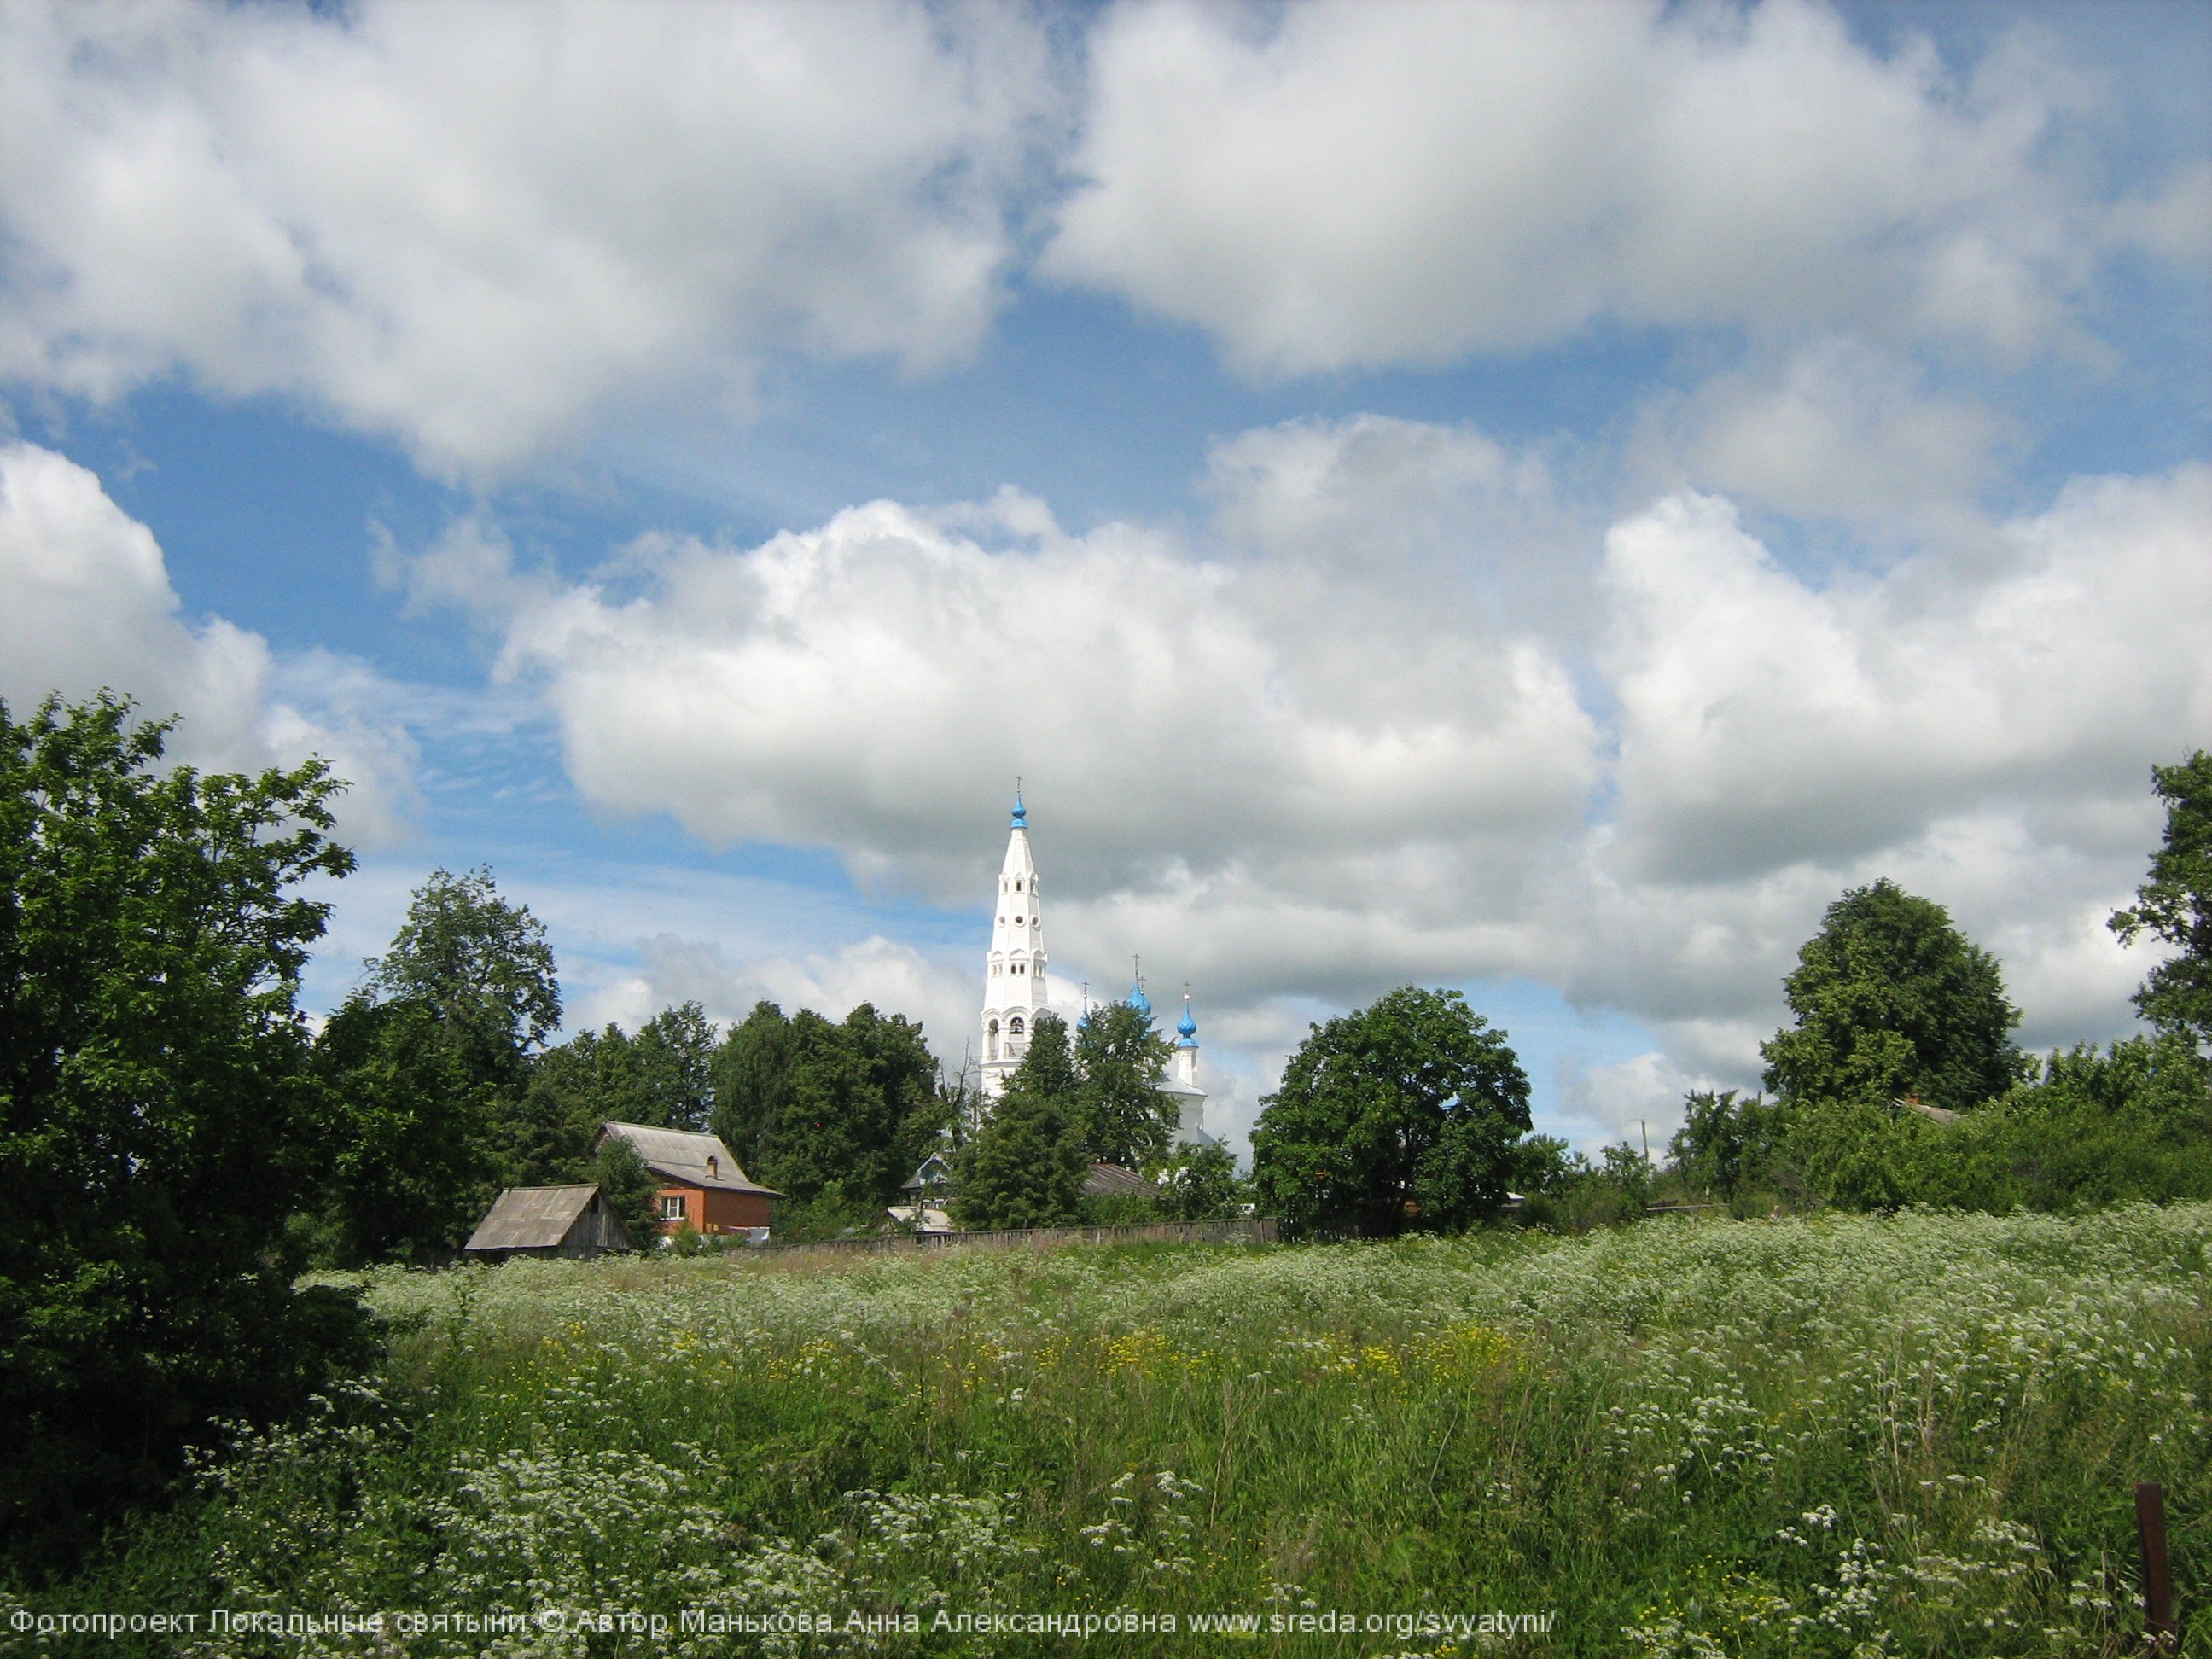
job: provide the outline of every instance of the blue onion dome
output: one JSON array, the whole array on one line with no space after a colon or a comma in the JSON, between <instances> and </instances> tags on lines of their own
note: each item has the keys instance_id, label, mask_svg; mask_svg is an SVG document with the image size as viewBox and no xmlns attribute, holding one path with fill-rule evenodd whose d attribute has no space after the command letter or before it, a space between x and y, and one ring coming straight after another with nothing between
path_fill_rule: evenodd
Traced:
<instances>
[{"instance_id":1,"label":"blue onion dome","mask_svg":"<svg viewBox=\"0 0 2212 1659\"><path fill-rule=\"evenodd\" d=\"M1182 1016L1176 1028L1179 1036L1188 1044L1196 1037L1197 1027L1188 998Z\"/></svg>"},{"instance_id":2,"label":"blue onion dome","mask_svg":"<svg viewBox=\"0 0 2212 1659\"><path fill-rule=\"evenodd\" d=\"M1152 1012L1152 1006L1145 994L1140 983L1133 984L1133 988L1127 1000L1127 1005L1149 1017Z\"/></svg>"},{"instance_id":3,"label":"blue onion dome","mask_svg":"<svg viewBox=\"0 0 2212 1659\"><path fill-rule=\"evenodd\" d=\"M1026 829L1026 809L1018 791L1012 814L1012 829Z\"/></svg>"}]
</instances>

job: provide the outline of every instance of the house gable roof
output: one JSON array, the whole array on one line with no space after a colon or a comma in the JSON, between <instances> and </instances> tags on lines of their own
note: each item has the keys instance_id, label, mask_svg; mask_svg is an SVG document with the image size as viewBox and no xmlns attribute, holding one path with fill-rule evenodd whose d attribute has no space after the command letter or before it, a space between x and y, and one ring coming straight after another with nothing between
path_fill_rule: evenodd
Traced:
<instances>
[{"instance_id":1,"label":"house gable roof","mask_svg":"<svg viewBox=\"0 0 2212 1659\"><path fill-rule=\"evenodd\" d=\"M599 1144L604 1144L608 1136L617 1136L628 1141L650 1171L673 1183L698 1188L780 1197L784 1195L751 1182L725 1144L716 1135L660 1128L610 1120L604 1124Z\"/></svg>"},{"instance_id":2,"label":"house gable roof","mask_svg":"<svg viewBox=\"0 0 2212 1659\"><path fill-rule=\"evenodd\" d=\"M600 1193L596 1184L503 1189L491 1209L463 1248L466 1251L557 1248Z\"/></svg>"}]
</instances>

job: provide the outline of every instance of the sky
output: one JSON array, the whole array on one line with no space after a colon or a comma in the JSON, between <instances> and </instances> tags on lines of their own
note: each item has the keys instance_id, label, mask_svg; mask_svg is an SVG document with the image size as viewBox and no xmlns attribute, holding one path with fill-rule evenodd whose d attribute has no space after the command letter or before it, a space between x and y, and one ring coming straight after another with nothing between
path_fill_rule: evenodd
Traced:
<instances>
[{"instance_id":1,"label":"sky","mask_svg":"<svg viewBox=\"0 0 2212 1659\"><path fill-rule=\"evenodd\" d=\"M2111 935L2161 829L2149 770L2212 743L2212 7L2188 0L2071 4L1212 3L44 4L0 3L0 695L15 712L108 685L179 721L173 754L244 769L324 755L349 782L340 834L357 852L304 998L325 1011L354 989L428 871L482 865L550 929L572 1031L692 999L727 1021L763 997L839 1014L862 1000L916 1018L951 1068L975 1044L991 891L1018 776L1029 806L1057 991L1194 1000L1215 1131L1239 1143L1307 1027L1403 982L1455 988L1508 1035L1532 1078L1538 1126L1586 1146L1672 1133L1688 1089L1754 1087L1796 952L1841 892L1884 876L1940 902L2000 963L2031 1048L2124 1036L2154 947Z\"/></svg>"}]
</instances>

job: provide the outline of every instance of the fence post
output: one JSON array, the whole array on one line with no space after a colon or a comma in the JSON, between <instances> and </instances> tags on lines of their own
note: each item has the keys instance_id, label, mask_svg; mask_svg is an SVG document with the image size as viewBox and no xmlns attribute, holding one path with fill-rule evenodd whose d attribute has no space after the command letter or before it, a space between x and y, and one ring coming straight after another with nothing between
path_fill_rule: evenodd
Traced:
<instances>
[{"instance_id":1,"label":"fence post","mask_svg":"<svg viewBox=\"0 0 2212 1659\"><path fill-rule=\"evenodd\" d=\"M2136 1486L2136 1508L2143 1571L2142 1580L2146 1633L2154 1653L2172 1653L2178 1646L2167 1548L2162 1488L2157 1481L2145 1481Z\"/></svg>"}]
</instances>

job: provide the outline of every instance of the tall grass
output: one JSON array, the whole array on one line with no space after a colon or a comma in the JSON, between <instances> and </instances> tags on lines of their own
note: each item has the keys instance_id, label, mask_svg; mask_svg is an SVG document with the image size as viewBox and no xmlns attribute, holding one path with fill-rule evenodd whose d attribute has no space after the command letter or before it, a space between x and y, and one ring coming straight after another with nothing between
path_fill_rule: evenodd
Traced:
<instances>
[{"instance_id":1,"label":"tall grass","mask_svg":"<svg viewBox=\"0 0 2212 1659\"><path fill-rule=\"evenodd\" d=\"M2185 1606L2197 1595L2212 1509L2212 1333L2205 1266L2212 1206L2177 1205L2074 1218L1914 1214L1758 1223L1657 1221L1571 1241L1512 1235L1304 1249L1127 1248L776 1265L737 1260L539 1264L372 1277L368 1294L395 1330L388 1365L299 1429L242 1439L184 1510L140 1529L51 1606L661 1613L667 1632L577 1628L298 1638L222 1633L198 1651L498 1653L1200 1652L2064 1656L2142 1651L2133 1590L2132 1482L2165 1481ZM1176 1615L1177 1631L1090 1638L933 1628L939 1615L1119 1612ZM683 1627L683 1609L740 1616L806 1613L837 1628L728 1634ZM1421 1620L1487 1613L1549 1615L1548 1628L1443 1635ZM1251 1638L1189 1634L1191 1613L1257 1613ZM1276 1634L1267 1621L1338 1613L1363 1623L1355 1634Z\"/></svg>"}]
</instances>

